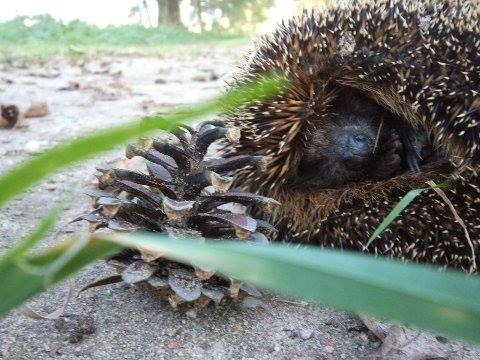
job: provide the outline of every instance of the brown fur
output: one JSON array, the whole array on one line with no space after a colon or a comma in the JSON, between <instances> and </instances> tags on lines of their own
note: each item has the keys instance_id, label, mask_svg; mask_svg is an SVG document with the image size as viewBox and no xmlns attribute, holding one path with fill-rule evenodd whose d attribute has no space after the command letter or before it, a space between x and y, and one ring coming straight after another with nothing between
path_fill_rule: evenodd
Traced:
<instances>
[{"instance_id":1,"label":"brown fur","mask_svg":"<svg viewBox=\"0 0 480 360\"><path fill-rule=\"evenodd\" d=\"M427 181L435 181L439 183L445 179L439 173L448 173L449 165L444 162L440 162L420 173L409 172L383 181L371 181L349 184L339 188L327 189L293 189L281 187L271 192L271 196L278 200L282 205L275 214L275 218L290 218L295 225L290 231L306 231L313 235L318 228L318 223L324 221L341 207L350 206L354 204L361 204L365 205L377 203L382 203L389 200L392 196L392 188L400 195L412 189L428 187Z\"/></svg>"}]
</instances>

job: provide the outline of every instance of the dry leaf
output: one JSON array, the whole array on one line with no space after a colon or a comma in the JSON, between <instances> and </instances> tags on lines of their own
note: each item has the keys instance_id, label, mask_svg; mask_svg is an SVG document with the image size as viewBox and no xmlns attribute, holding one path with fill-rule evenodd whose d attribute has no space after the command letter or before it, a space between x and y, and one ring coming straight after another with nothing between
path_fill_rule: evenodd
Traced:
<instances>
[{"instance_id":1,"label":"dry leaf","mask_svg":"<svg viewBox=\"0 0 480 360\"><path fill-rule=\"evenodd\" d=\"M31 104L24 113L24 117L27 118L33 118L44 117L50 114L50 111L47 103L45 102L37 102Z\"/></svg>"}]
</instances>

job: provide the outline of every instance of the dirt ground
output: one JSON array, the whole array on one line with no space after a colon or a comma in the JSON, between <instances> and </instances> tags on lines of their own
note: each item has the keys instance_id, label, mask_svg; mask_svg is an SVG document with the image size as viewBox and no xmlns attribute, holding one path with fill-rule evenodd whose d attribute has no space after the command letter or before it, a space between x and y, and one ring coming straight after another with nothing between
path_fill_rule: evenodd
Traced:
<instances>
[{"instance_id":1,"label":"dirt ground","mask_svg":"<svg viewBox=\"0 0 480 360\"><path fill-rule=\"evenodd\" d=\"M263 308L246 309L237 303L218 308L209 308L193 316L184 309L172 310L167 303L123 285L92 289L71 300L63 323L51 321L36 321L15 312L0 321L0 359L146 359L169 358L256 359L354 359L362 358L409 359L443 358L448 359L480 359L480 353L477 349L430 334L411 331L403 328L386 326L389 334L382 334L378 326L366 326L357 316L309 303L272 295L265 295ZM198 102L219 93L246 49L235 47L214 47L206 45L174 55L168 54L154 58L110 56L87 60L53 60L44 64L21 68L0 64L0 104L17 104L23 111L33 102L47 102L50 115L39 118L24 119L17 129L0 131L0 174L30 156L65 139L181 105ZM86 224L68 222L89 208L89 201L83 192L92 185L95 163L122 157L122 149L112 152L71 167L32 189L0 210L0 252L10 247L37 223L46 210L62 198L68 190L73 190L74 194L54 232L41 246L47 246L88 228ZM60 307L66 293L66 283L43 294L28 304L37 311L47 313ZM78 274L75 281L78 288L113 271L102 262Z\"/></svg>"}]
</instances>

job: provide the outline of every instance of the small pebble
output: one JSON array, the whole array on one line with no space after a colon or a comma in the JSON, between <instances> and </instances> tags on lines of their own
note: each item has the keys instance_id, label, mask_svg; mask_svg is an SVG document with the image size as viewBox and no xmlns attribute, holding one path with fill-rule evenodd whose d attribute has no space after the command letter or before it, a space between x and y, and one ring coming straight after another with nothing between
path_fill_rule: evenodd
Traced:
<instances>
[{"instance_id":1,"label":"small pebble","mask_svg":"<svg viewBox=\"0 0 480 360\"><path fill-rule=\"evenodd\" d=\"M195 319L197 318L197 313L195 309L190 309L185 313L188 318Z\"/></svg>"},{"instance_id":2,"label":"small pebble","mask_svg":"<svg viewBox=\"0 0 480 360\"><path fill-rule=\"evenodd\" d=\"M313 330L309 329L300 329L298 332L298 336L303 340L307 340L311 338L313 335Z\"/></svg>"},{"instance_id":3,"label":"small pebble","mask_svg":"<svg viewBox=\"0 0 480 360\"><path fill-rule=\"evenodd\" d=\"M324 348L327 353L331 353L330 354L334 352L334 348L331 346L325 346L325 348Z\"/></svg>"},{"instance_id":4,"label":"small pebble","mask_svg":"<svg viewBox=\"0 0 480 360\"><path fill-rule=\"evenodd\" d=\"M255 298L251 296L247 296L243 301L241 306L247 309L255 309L264 305L262 301L259 299Z\"/></svg>"},{"instance_id":5,"label":"small pebble","mask_svg":"<svg viewBox=\"0 0 480 360\"><path fill-rule=\"evenodd\" d=\"M49 183L45 184L45 189L49 191L55 191L58 187L59 186L55 183Z\"/></svg>"},{"instance_id":6,"label":"small pebble","mask_svg":"<svg viewBox=\"0 0 480 360\"><path fill-rule=\"evenodd\" d=\"M192 77L192 80L198 82L202 82L215 81L219 79L219 77L215 72L211 71L209 71L209 72L196 75Z\"/></svg>"},{"instance_id":7,"label":"small pebble","mask_svg":"<svg viewBox=\"0 0 480 360\"><path fill-rule=\"evenodd\" d=\"M28 154L37 154L41 151L40 150L45 144L39 141L34 140L30 140L32 141L29 141L25 144L24 149Z\"/></svg>"},{"instance_id":8,"label":"small pebble","mask_svg":"<svg viewBox=\"0 0 480 360\"><path fill-rule=\"evenodd\" d=\"M176 336L178 333L179 332L178 329L171 329L167 330L166 334L171 337Z\"/></svg>"}]
</instances>

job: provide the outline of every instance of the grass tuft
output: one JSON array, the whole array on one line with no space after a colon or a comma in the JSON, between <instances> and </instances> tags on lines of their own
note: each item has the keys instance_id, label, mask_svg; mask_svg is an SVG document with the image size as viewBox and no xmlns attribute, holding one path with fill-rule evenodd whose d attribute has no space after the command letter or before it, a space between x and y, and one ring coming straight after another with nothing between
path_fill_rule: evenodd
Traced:
<instances>
[{"instance_id":1,"label":"grass tuft","mask_svg":"<svg viewBox=\"0 0 480 360\"><path fill-rule=\"evenodd\" d=\"M184 28L166 27L148 28L138 25L109 26L101 28L78 20L65 24L46 14L32 17L18 17L14 19L0 24L0 62L9 63L37 60L46 60L55 56L67 56L72 57L90 55L96 55L100 53L131 54L157 55L174 45L217 44L235 44L246 42L247 37L243 34L211 32L193 33Z\"/></svg>"}]
</instances>

